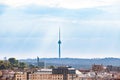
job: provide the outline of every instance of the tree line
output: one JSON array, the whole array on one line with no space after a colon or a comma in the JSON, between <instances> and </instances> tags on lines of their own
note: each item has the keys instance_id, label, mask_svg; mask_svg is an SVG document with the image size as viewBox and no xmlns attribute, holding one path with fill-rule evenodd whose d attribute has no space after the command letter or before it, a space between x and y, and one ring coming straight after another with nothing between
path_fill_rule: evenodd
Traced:
<instances>
[{"instance_id":1,"label":"tree line","mask_svg":"<svg viewBox=\"0 0 120 80\"><path fill-rule=\"evenodd\" d=\"M27 67L27 64L23 62L19 62L16 58L10 58L7 60L0 60L0 70L7 69L13 69L15 67L19 68L23 68Z\"/></svg>"}]
</instances>

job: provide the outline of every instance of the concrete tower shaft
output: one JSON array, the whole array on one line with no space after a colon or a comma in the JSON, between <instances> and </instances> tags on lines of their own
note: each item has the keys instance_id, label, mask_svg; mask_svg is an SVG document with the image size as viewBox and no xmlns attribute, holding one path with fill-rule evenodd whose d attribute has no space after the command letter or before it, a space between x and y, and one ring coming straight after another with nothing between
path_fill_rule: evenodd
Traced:
<instances>
[{"instance_id":1,"label":"concrete tower shaft","mask_svg":"<svg viewBox=\"0 0 120 80\"><path fill-rule=\"evenodd\" d=\"M60 27L59 30L59 39L58 43L59 47L59 60L61 57L61 38L60 31Z\"/></svg>"}]
</instances>

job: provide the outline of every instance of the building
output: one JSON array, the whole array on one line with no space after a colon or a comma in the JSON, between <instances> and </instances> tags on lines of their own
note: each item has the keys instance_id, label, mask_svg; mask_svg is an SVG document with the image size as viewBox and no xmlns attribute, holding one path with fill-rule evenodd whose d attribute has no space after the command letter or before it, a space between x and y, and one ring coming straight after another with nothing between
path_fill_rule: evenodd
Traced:
<instances>
[{"instance_id":1,"label":"building","mask_svg":"<svg viewBox=\"0 0 120 80\"><path fill-rule=\"evenodd\" d=\"M14 76L15 72L11 70L3 70L1 71L2 73L1 77L0 75L0 80L13 80L14 78Z\"/></svg>"},{"instance_id":2,"label":"building","mask_svg":"<svg viewBox=\"0 0 120 80\"><path fill-rule=\"evenodd\" d=\"M81 79L77 76L79 75L73 74L67 74L67 78L68 76L67 80L79 80Z\"/></svg>"},{"instance_id":3,"label":"building","mask_svg":"<svg viewBox=\"0 0 120 80\"><path fill-rule=\"evenodd\" d=\"M37 59L37 66L41 68L44 68L45 66L45 62L41 61L40 60L38 56Z\"/></svg>"},{"instance_id":4,"label":"building","mask_svg":"<svg viewBox=\"0 0 120 80\"><path fill-rule=\"evenodd\" d=\"M59 68L51 69L41 69L37 71L30 74L29 75L29 79L27 80L77 80L77 77L76 72L74 68L66 67L57 67Z\"/></svg>"},{"instance_id":5,"label":"building","mask_svg":"<svg viewBox=\"0 0 120 80\"><path fill-rule=\"evenodd\" d=\"M43 74L35 73L31 73L33 74L29 74L29 80L63 80L63 75L61 74Z\"/></svg>"},{"instance_id":6,"label":"building","mask_svg":"<svg viewBox=\"0 0 120 80\"><path fill-rule=\"evenodd\" d=\"M53 74L75 74L76 73L74 68L68 67L57 67L59 68L54 68L52 71Z\"/></svg>"},{"instance_id":7,"label":"building","mask_svg":"<svg viewBox=\"0 0 120 80\"><path fill-rule=\"evenodd\" d=\"M92 64L92 71L96 72L100 72L105 70L103 65L98 65L94 64L93 66Z\"/></svg>"},{"instance_id":8,"label":"building","mask_svg":"<svg viewBox=\"0 0 120 80\"><path fill-rule=\"evenodd\" d=\"M41 69L37 71L30 74L29 75L29 80L63 80L63 75L61 74L52 74L52 69Z\"/></svg>"},{"instance_id":9,"label":"building","mask_svg":"<svg viewBox=\"0 0 120 80\"><path fill-rule=\"evenodd\" d=\"M70 67L59 67L57 68L56 68L52 70L52 74L62 74L63 76L63 80L68 80L69 79L68 76L69 78L68 74L76 74L75 69Z\"/></svg>"},{"instance_id":10,"label":"building","mask_svg":"<svg viewBox=\"0 0 120 80\"><path fill-rule=\"evenodd\" d=\"M27 80L27 73L25 72L16 72L14 76L14 80Z\"/></svg>"},{"instance_id":11,"label":"building","mask_svg":"<svg viewBox=\"0 0 120 80\"><path fill-rule=\"evenodd\" d=\"M0 78L2 75L2 71L0 71Z\"/></svg>"},{"instance_id":12,"label":"building","mask_svg":"<svg viewBox=\"0 0 120 80\"><path fill-rule=\"evenodd\" d=\"M120 67L116 66L108 65L107 67L107 71L110 71L108 72L112 71L116 72L120 72Z\"/></svg>"},{"instance_id":13,"label":"building","mask_svg":"<svg viewBox=\"0 0 120 80\"><path fill-rule=\"evenodd\" d=\"M38 70L35 72L33 73L44 74L52 74L52 69L41 69L39 70Z\"/></svg>"}]
</instances>

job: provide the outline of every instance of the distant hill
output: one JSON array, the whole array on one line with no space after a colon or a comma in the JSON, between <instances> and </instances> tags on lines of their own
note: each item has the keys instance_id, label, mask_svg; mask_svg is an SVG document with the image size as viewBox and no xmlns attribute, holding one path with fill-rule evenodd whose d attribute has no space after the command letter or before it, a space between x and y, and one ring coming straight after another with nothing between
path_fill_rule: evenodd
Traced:
<instances>
[{"instance_id":1,"label":"distant hill","mask_svg":"<svg viewBox=\"0 0 120 80\"><path fill-rule=\"evenodd\" d=\"M60 58L62 59L54 58L40 58L40 61L44 61L46 64L46 66L54 65L55 66L62 66L60 65L66 66L70 66L81 69L82 68L91 68L91 65L96 64L102 64L106 66L108 65L119 66L120 66L120 58L100 58L88 59L74 58ZM26 63L30 64L34 64L38 61L35 59L22 59L20 61L26 62Z\"/></svg>"}]
</instances>

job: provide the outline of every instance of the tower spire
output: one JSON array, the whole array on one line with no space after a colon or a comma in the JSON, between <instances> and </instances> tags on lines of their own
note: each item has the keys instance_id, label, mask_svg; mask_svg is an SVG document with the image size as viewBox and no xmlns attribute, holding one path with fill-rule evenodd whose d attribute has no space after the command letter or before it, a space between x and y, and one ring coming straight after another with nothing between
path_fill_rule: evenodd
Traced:
<instances>
[{"instance_id":1,"label":"tower spire","mask_svg":"<svg viewBox=\"0 0 120 80\"><path fill-rule=\"evenodd\" d=\"M61 57L61 41L60 37L61 39L60 32L60 26L59 29L59 39L58 43L59 47L59 60Z\"/></svg>"}]
</instances>

